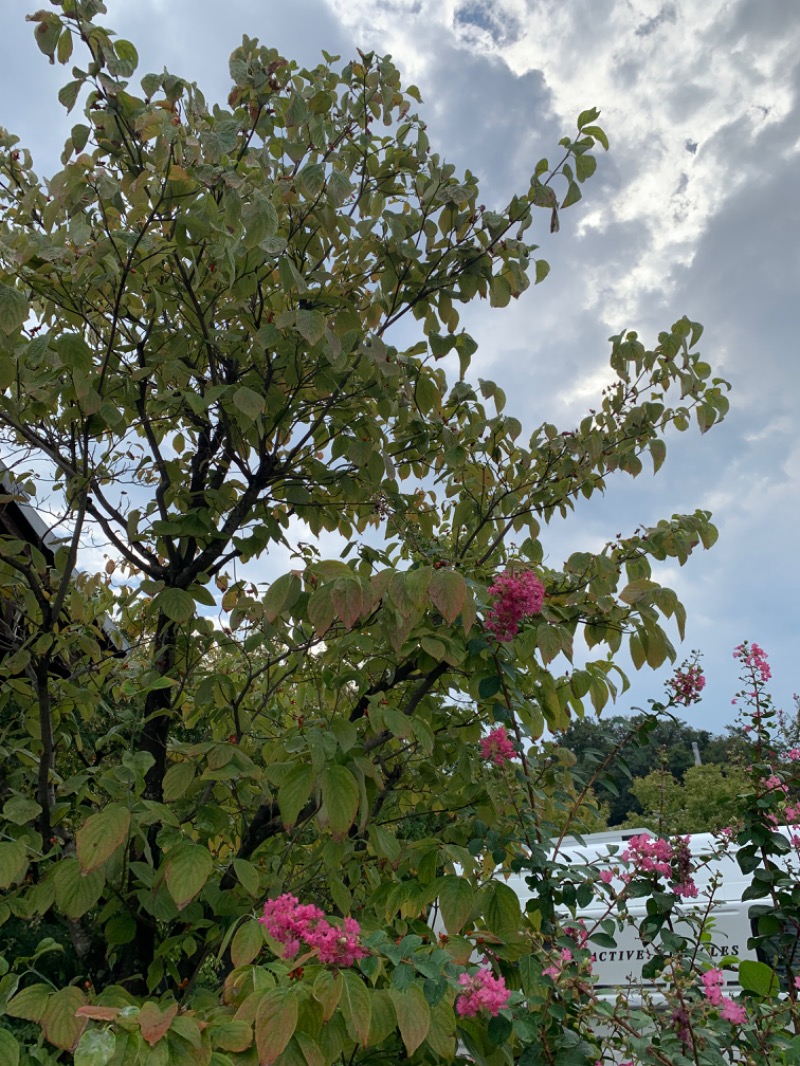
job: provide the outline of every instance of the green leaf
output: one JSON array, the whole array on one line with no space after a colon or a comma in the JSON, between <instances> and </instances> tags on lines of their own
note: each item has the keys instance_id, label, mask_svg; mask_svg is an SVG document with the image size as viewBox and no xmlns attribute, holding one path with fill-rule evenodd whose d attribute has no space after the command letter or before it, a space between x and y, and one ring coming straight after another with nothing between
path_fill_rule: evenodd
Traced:
<instances>
[{"instance_id":1,"label":"green leaf","mask_svg":"<svg viewBox=\"0 0 800 1066\"><path fill-rule=\"evenodd\" d=\"M243 1020L232 1020L224 1023L213 1030L213 1038L214 1046L224 1051L240 1052L249 1050L253 1042L253 1032L251 1024ZM226 1058L226 1064L232 1060ZM210 1066L214 1066L214 1058Z\"/></svg>"},{"instance_id":2,"label":"green leaf","mask_svg":"<svg viewBox=\"0 0 800 1066\"><path fill-rule=\"evenodd\" d=\"M291 99L290 104L287 110L285 120L288 128L296 127L301 125L307 121L309 112L306 104L302 96L298 93L294 93Z\"/></svg>"},{"instance_id":3,"label":"green leaf","mask_svg":"<svg viewBox=\"0 0 800 1066\"><path fill-rule=\"evenodd\" d=\"M11 1017L39 1023L44 1014L52 992L52 987L42 983L37 983L29 986L18 993L7 1004L5 1013Z\"/></svg>"},{"instance_id":4,"label":"green leaf","mask_svg":"<svg viewBox=\"0 0 800 1066\"><path fill-rule=\"evenodd\" d=\"M631 582L623 588L619 595L620 600L625 603L632 606L643 601L648 602L652 599L652 593L659 588L657 583L648 579L643 578Z\"/></svg>"},{"instance_id":5,"label":"green leaf","mask_svg":"<svg viewBox=\"0 0 800 1066\"><path fill-rule=\"evenodd\" d=\"M394 987L390 988L389 993L397 1018L398 1027L408 1055L412 1056L427 1036L430 1028L431 1018L429 1005L420 986L415 984L402 991Z\"/></svg>"},{"instance_id":6,"label":"green leaf","mask_svg":"<svg viewBox=\"0 0 800 1066\"><path fill-rule=\"evenodd\" d=\"M202 889L213 872L214 864L208 849L202 845L190 843L183 843L175 846L168 852L164 866L165 879L168 890L178 909L183 909Z\"/></svg>"},{"instance_id":7,"label":"green leaf","mask_svg":"<svg viewBox=\"0 0 800 1066\"><path fill-rule=\"evenodd\" d=\"M118 39L114 41L113 47L116 58L108 56L108 62L109 68L113 74L126 78L131 76L138 67L139 59L137 50L132 43L124 39Z\"/></svg>"},{"instance_id":8,"label":"green leaf","mask_svg":"<svg viewBox=\"0 0 800 1066\"><path fill-rule=\"evenodd\" d=\"M264 413L266 405L264 397L259 393L252 389L245 386L240 386L233 394L232 399L235 406L250 420L255 421L258 417Z\"/></svg>"},{"instance_id":9,"label":"green leaf","mask_svg":"<svg viewBox=\"0 0 800 1066\"><path fill-rule=\"evenodd\" d=\"M497 880L492 880L485 889L489 894L489 901L485 908L485 919L491 931L501 936L518 933L522 924L520 901L516 893L507 884Z\"/></svg>"},{"instance_id":10,"label":"green leaf","mask_svg":"<svg viewBox=\"0 0 800 1066\"><path fill-rule=\"evenodd\" d=\"M164 614L167 618L176 623L181 624L187 622L194 616L196 607L194 598L185 590L176 588L166 588L157 593L153 601L153 607Z\"/></svg>"},{"instance_id":11,"label":"green leaf","mask_svg":"<svg viewBox=\"0 0 800 1066\"><path fill-rule=\"evenodd\" d=\"M238 967L251 964L265 945L263 927L257 920L250 920L243 923L236 932L231 942L230 952L234 966Z\"/></svg>"},{"instance_id":12,"label":"green leaf","mask_svg":"<svg viewBox=\"0 0 800 1066\"><path fill-rule=\"evenodd\" d=\"M582 111L579 116L577 122L578 129L582 131L584 127L596 121L600 114L599 110L595 107Z\"/></svg>"},{"instance_id":13,"label":"green leaf","mask_svg":"<svg viewBox=\"0 0 800 1066\"><path fill-rule=\"evenodd\" d=\"M294 325L297 330L309 344L313 346L321 340L325 333L326 323L326 318L321 312L307 309L301 309L296 312Z\"/></svg>"},{"instance_id":14,"label":"green leaf","mask_svg":"<svg viewBox=\"0 0 800 1066\"><path fill-rule=\"evenodd\" d=\"M445 568L434 571L430 581L430 597L433 604L439 611L447 622L452 624L456 619L463 609L467 595L467 589L465 579L459 572Z\"/></svg>"},{"instance_id":15,"label":"green leaf","mask_svg":"<svg viewBox=\"0 0 800 1066\"><path fill-rule=\"evenodd\" d=\"M284 610L289 609L296 601L302 590L302 586L299 578L296 574L290 573L281 576L274 581L268 590L263 600L265 617L271 625Z\"/></svg>"},{"instance_id":16,"label":"green leaf","mask_svg":"<svg viewBox=\"0 0 800 1066\"><path fill-rule=\"evenodd\" d=\"M107 1029L89 1029L84 1032L74 1053L74 1066L107 1066L114 1055L116 1046L116 1040L113 1032Z\"/></svg>"},{"instance_id":17,"label":"green leaf","mask_svg":"<svg viewBox=\"0 0 800 1066\"><path fill-rule=\"evenodd\" d=\"M562 650L563 645L562 636L558 627L547 625L540 625L536 631L537 645L542 657L542 661L546 664L550 663Z\"/></svg>"},{"instance_id":18,"label":"green leaf","mask_svg":"<svg viewBox=\"0 0 800 1066\"><path fill-rule=\"evenodd\" d=\"M83 79L69 81L62 87L58 93L58 100L65 108L68 114L74 107L76 102L81 88L83 84Z\"/></svg>"},{"instance_id":19,"label":"green leaf","mask_svg":"<svg viewBox=\"0 0 800 1066\"><path fill-rule=\"evenodd\" d=\"M105 877L102 869L94 870L87 874L83 874L78 858L68 858L60 861L56 868L53 880L56 906L70 919L79 919L96 905L102 894L105 884Z\"/></svg>"},{"instance_id":20,"label":"green leaf","mask_svg":"<svg viewBox=\"0 0 800 1066\"><path fill-rule=\"evenodd\" d=\"M17 1041L7 1029L0 1029L0 1061L6 1066L19 1066L19 1062L20 1050ZM76 1058L76 1066L80 1066Z\"/></svg>"},{"instance_id":21,"label":"green leaf","mask_svg":"<svg viewBox=\"0 0 800 1066\"><path fill-rule=\"evenodd\" d=\"M77 834L76 843L76 850L82 873L85 875L102 866L126 840L130 829L131 817L129 809L118 804L110 804L100 812L88 818Z\"/></svg>"},{"instance_id":22,"label":"green leaf","mask_svg":"<svg viewBox=\"0 0 800 1066\"><path fill-rule=\"evenodd\" d=\"M57 47L57 58L59 63L63 65L67 63L72 56L73 48L73 41L72 34L68 28L65 28L59 36Z\"/></svg>"},{"instance_id":23,"label":"green leaf","mask_svg":"<svg viewBox=\"0 0 800 1066\"><path fill-rule=\"evenodd\" d=\"M7 335L14 333L24 324L28 316L29 308L27 299L16 289L0 283L0 331Z\"/></svg>"},{"instance_id":24,"label":"green leaf","mask_svg":"<svg viewBox=\"0 0 800 1066\"><path fill-rule=\"evenodd\" d=\"M296 179L298 186L303 194L310 200L315 200L320 195L325 183L325 170L321 163L309 163L301 170Z\"/></svg>"},{"instance_id":25,"label":"green leaf","mask_svg":"<svg viewBox=\"0 0 800 1066\"><path fill-rule=\"evenodd\" d=\"M344 836L355 819L360 799L359 787L351 772L345 766L328 766L321 775L321 785L323 805L321 816L326 819L334 836Z\"/></svg>"},{"instance_id":26,"label":"green leaf","mask_svg":"<svg viewBox=\"0 0 800 1066\"><path fill-rule=\"evenodd\" d=\"M166 772L163 784L163 794L165 803L171 803L181 798L186 792L196 775L196 768L193 762L185 760L172 764Z\"/></svg>"},{"instance_id":27,"label":"green leaf","mask_svg":"<svg viewBox=\"0 0 800 1066\"><path fill-rule=\"evenodd\" d=\"M550 271L550 266L548 262L544 260L536 260L535 267L535 284L538 284L544 280L548 275Z\"/></svg>"},{"instance_id":28,"label":"green leaf","mask_svg":"<svg viewBox=\"0 0 800 1066\"><path fill-rule=\"evenodd\" d=\"M359 618L364 604L363 591L359 580L355 577L338 579L331 585L331 600L334 610L344 625L346 629L351 629Z\"/></svg>"},{"instance_id":29,"label":"green leaf","mask_svg":"<svg viewBox=\"0 0 800 1066\"><path fill-rule=\"evenodd\" d=\"M357 974L347 971L342 974L343 982L341 1001L341 1008L347 1030L352 1040L364 1047L368 1046L369 1041L371 1010L371 998L362 980Z\"/></svg>"},{"instance_id":30,"label":"green leaf","mask_svg":"<svg viewBox=\"0 0 800 1066\"><path fill-rule=\"evenodd\" d=\"M257 1007L254 1027L260 1066L271 1066L284 1050L295 1032L298 1019L298 1001L293 989L274 989L265 993Z\"/></svg>"},{"instance_id":31,"label":"green leaf","mask_svg":"<svg viewBox=\"0 0 800 1066\"><path fill-rule=\"evenodd\" d=\"M258 869L254 864L243 859L235 858L232 864L237 878L242 886L249 895L255 898L261 894L261 879Z\"/></svg>"},{"instance_id":32,"label":"green leaf","mask_svg":"<svg viewBox=\"0 0 800 1066\"><path fill-rule=\"evenodd\" d=\"M36 801L22 796L15 796L5 802L3 809L4 817L13 824L21 826L31 821L41 813L42 808Z\"/></svg>"},{"instance_id":33,"label":"green leaf","mask_svg":"<svg viewBox=\"0 0 800 1066\"><path fill-rule=\"evenodd\" d=\"M296 823L298 815L310 798L314 778L312 767L306 763L295 767L291 770L282 783L278 791L278 803L283 824L287 828L291 828Z\"/></svg>"},{"instance_id":34,"label":"green leaf","mask_svg":"<svg viewBox=\"0 0 800 1066\"><path fill-rule=\"evenodd\" d=\"M440 881L438 902L444 923L448 934L458 934L470 918L474 907L474 891L471 883L465 877L447 876Z\"/></svg>"},{"instance_id":35,"label":"green leaf","mask_svg":"<svg viewBox=\"0 0 800 1066\"><path fill-rule=\"evenodd\" d=\"M478 687L478 694L480 699L486 700L491 698L499 692L502 686L501 679L496 675L492 675L488 677L481 678Z\"/></svg>"},{"instance_id":36,"label":"green leaf","mask_svg":"<svg viewBox=\"0 0 800 1066\"><path fill-rule=\"evenodd\" d=\"M582 198L582 193L578 184L574 181L570 181L568 187L567 195L566 196L561 204L562 209L572 206Z\"/></svg>"},{"instance_id":37,"label":"green leaf","mask_svg":"<svg viewBox=\"0 0 800 1066\"><path fill-rule=\"evenodd\" d=\"M752 992L763 998L773 998L779 993L780 983L777 975L771 967L765 963L752 960L742 960L739 965L739 983L744 991Z\"/></svg>"}]
</instances>

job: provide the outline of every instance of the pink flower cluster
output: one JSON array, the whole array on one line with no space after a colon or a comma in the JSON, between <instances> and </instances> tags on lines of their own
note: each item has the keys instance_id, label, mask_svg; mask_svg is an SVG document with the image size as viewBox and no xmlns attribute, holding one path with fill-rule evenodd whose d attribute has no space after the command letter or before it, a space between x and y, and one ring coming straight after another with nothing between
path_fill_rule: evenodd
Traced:
<instances>
[{"instance_id":1,"label":"pink flower cluster","mask_svg":"<svg viewBox=\"0 0 800 1066\"><path fill-rule=\"evenodd\" d=\"M646 872L655 872L670 878L672 871L671 861L673 854L672 846L666 840L650 837L648 833L632 836L627 842L627 847L622 854L622 860L633 864L637 871Z\"/></svg>"},{"instance_id":2,"label":"pink flower cluster","mask_svg":"<svg viewBox=\"0 0 800 1066\"><path fill-rule=\"evenodd\" d=\"M746 1013L745 1008L735 1003L729 998L724 996L722 992L722 986L724 982L724 975L720 969L712 969L700 975L703 986L703 993L711 1005L722 1008L720 1012L721 1016L733 1024L743 1024L746 1020Z\"/></svg>"},{"instance_id":3,"label":"pink flower cluster","mask_svg":"<svg viewBox=\"0 0 800 1066\"><path fill-rule=\"evenodd\" d=\"M516 758L516 751L512 742L503 726L498 726L480 740L480 751L482 758L493 763L498 766L502 766L509 761Z\"/></svg>"},{"instance_id":4,"label":"pink flower cluster","mask_svg":"<svg viewBox=\"0 0 800 1066\"><path fill-rule=\"evenodd\" d=\"M733 658L743 661L746 666L758 673L762 681L767 682L771 677L771 670L768 664L766 652L754 643L749 645L745 642L734 649Z\"/></svg>"},{"instance_id":5,"label":"pink flower cluster","mask_svg":"<svg viewBox=\"0 0 800 1066\"><path fill-rule=\"evenodd\" d=\"M544 585L532 571L505 571L494 579L488 590L488 595L494 602L487 612L484 626L499 642L507 642L517 635L521 621L526 617L541 613L544 597Z\"/></svg>"},{"instance_id":6,"label":"pink flower cluster","mask_svg":"<svg viewBox=\"0 0 800 1066\"><path fill-rule=\"evenodd\" d=\"M676 671L672 678L667 683L667 687L672 690L672 698L675 703L688 706L699 701L701 697L701 693L705 686L706 680L698 663L692 663Z\"/></svg>"},{"instance_id":7,"label":"pink flower cluster","mask_svg":"<svg viewBox=\"0 0 800 1066\"><path fill-rule=\"evenodd\" d=\"M673 892L678 896L685 898L696 897L699 892L692 878L692 861L687 838L680 838L674 846L665 840L651 837L647 834L640 834L630 838L627 842L627 846L621 857L623 861L633 864L635 873L655 873L671 880ZM629 880L631 875L626 875L624 879Z\"/></svg>"},{"instance_id":8,"label":"pink flower cluster","mask_svg":"<svg viewBox=\"0 0 800 1066\"><path fill-rule=\"evenodd\" d=\"M283 958L292 959L298 952L302 944L312 951L316 951L321 962L326 965L349 966L369 953L359 944L360 926L353 918L345 918L342 926L335 926L328 922L320 909L312 905L301 905L296 897L287 893L265 903L263 915L259 920L271 938L284 945Z\"/></svg>"},{"instance_id":9,"label":"pink flower cluster","mask_svg":"<svg viewBox=\"0 0 800 1066\"><path fill-rule=\"evenodd\" d=\"M456 1013L462 1017L473 1017L483 1010L495 1017L507 1004L511 995L501 976L495 977L489 968L481 968L474 976L463 972L457 980L463 990L456 1000L455 1005Z\"/></svg>"}]
</instances>

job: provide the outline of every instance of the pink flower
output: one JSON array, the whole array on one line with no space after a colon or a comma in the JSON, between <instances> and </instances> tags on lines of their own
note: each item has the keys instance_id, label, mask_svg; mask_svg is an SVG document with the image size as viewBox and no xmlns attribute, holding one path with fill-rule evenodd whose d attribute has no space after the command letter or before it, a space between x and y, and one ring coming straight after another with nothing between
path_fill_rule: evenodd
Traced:
<instances>
[{"instance_id":1,"label":"pink flower","mask_svg":"<svg viewBox=\"0 0 800 1066\"><path fill-rule=\"evenodd\" d=\"M721 987L724 982L724 975L722 971L718 969L712 969L701 974L701 981L704 987L702 992L712 1005L717 1006L721 1005L723 1001L723 996L721 991Z\"/></svg>"},{"instance_id":2,"label":"pink flower","mask_svg":"<svg viewBox=\"0 0 800 1066\"><path fill-rule=\"evenodd\" d=\"M740 660L755 673L759 674L761 680L767 682L771 677L771 670L768 664L766 652L754 643L750 645L745 642L734 648L733 657Z\"/></svg>"},{"instance_id":3,"label":"pink flower","mask_svg":"<svg viewBox=\"0 0 800 1066\"><path fill-rule=\"evenodd\" d=\"M320 909L312 905L301 905L296 897L287 893L265 903L263 915L259 920L271 938L284 945L284 958L293 958L298 952L303 941L309 949L317 952L321 962L326 965L349 966L369 953L357 942L361 931L358 922L351 918L345 918L342 926L329 924Z\"/></svg>"},{"instance_id":4,"label":"pink flower","mask_svg":"<svg viewBox=\"0 0 800 1066\"><path fill-rule=\"evenodd\" d=\"M504 726L499 726L489 732L487 736L482 738L480 742L480 751L482 757L498 766L503 766L506 762L516 758L516 751Z\"/></svg>"},{"instance_id":5,"label":"pink flower","mask_svg":"<svg viewBox=\"0 0 800 1066\"><path fill-rule=\"evenodd\" d=\"M800 748L793 748L788 751L787 756L791 761L795 761L800 759Z\"/></svg>"},{"instance_id":6,"label":"pink flower","mask_svg":"<svg viewBox=\"0 0 800 1066\"><path fill-rule=\"evenodd\" d=\"M609 869L605 869L600 871L599 875L600 879L604 884L608 885L612 883L614 876L613 871Z\"/></svg>"},{"instance_id":7,"label":"pink flower","mask_svg":"<svg viewBox=\"0 0 800 1066\"><path fill-rule=\"evenodd\" d=\"M544 585L532 571L505 571L494 579L488 590L488 595L494 602L487 612L484 625L486 630L492 633L499 642L507 642L517 635L521 621L526 617L541 613L544 597Z\"/></svg>"},{"instance_id":8,"label":"pink flower","mask_svg":"<svg viewBox=\"0 0 800 1066\"><path fill-rule=\"evenodd\" d=\"M552 965L543 970L543 975L548 976L555 982L560 976L560 971L556 966Z\"/></svg>"},{"instance_id":9,"label":"pink flower","mask_svg":"<svg viewBox=\"0 0 800 1066\"><path fill-rule=\"evenodd\" d=\"M782 781L777 775L773 774L765 780L764 785L768 791L777 790L786 794L789 792L789 788Z\"/></svg>"},{"instance_id":10,"label":"pink flower","mask_svg":"<svg viewBox=\"0 0 800 1066\"><path fill-rule=\"evenodd\" d=\"M463 972L457 980L463 991L456 999L455 1008L457 1014L462 1017L473 1017L483 1010L495 1017L507 1004L511 994L506 987L502 977L495 977L489 968L481 968L473 976Z\"/></svg>"},{"instance_id":11,"label":"pink flower","mask_svg":"<svg viewBox=\"0 0 800 1066\"><path fill-rule=\"evenodd\" d=\"M669 877L672 872L671 861L673 857L673 848L667 841L660 839L653 839L646 833L633 836L627 842L627 847L621 857L624 862L629 862L633 864L637 872L648 873L657 873Z\"/></svg>"},{"instance_id":12,"label":"pink flower","mask_svg":"<svg viewBox=\"0 0 800 1066\"><path fill-rule=\"evenodd\" d=\"M745 1008L729 999L725 999L721 1012L721 1016L733 1024L740 1025L746 1021L746 1012Z\"/></svg>"},{"instance_id":13,"label":"pink flower","mask_svg":"<svg viewBox=\"0 0 800 1066\"><path fill-rule=\"evenodd\" d=\"M676 671L672 678L667 683L667 688L672 690L672 698L675 703L687 706L700 700L702 691L706 684L706 680L698 663L691 663Z\"/></svg>"}]
</instances>

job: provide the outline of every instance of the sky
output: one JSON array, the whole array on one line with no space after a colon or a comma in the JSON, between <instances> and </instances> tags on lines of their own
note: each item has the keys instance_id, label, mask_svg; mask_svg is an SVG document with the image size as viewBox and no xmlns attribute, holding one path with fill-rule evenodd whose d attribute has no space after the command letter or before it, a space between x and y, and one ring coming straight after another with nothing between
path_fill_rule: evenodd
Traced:
<instances>
[{"instance_id":1,"label":"sky","mask_svg":"<svg viewBox=\"0 0 800 1066\"><path fill-rule=\"evenodd\" d=\"M597 550L616 534L699 508L711 510L721 537L712 550L658 571L659 580L675 589L688 611L687 637L678 655L700 648L708 680L703 703L684 714L692 724L719 733L734 720L737 673L731 650L744 639L759 643L771 658L775 703L789 711L800 684L800 417L800 7L792 0L454 0L109 0L106 24L138 46L141 73L164 68L198 83L209 100L225 101L229 90L227 58L245 32L304 65L316 65L322 49L350 59L358 48L392 54L406 82L420 86L432 147L448 160L479 175L485 204L502 207L516 190L523 191L539 157L557 158L557 141L574 130L577 113L596 105L611 143L579 205L564 213L560 235L549 237L545 211L525 238L539 243L552 268L549 278L505 310L470 306L461 321L479 343L472 375L495 379L510 397L507 410L531 430L545 418L568 430L597 402L608 380L609 335L634 328L651 348L659 332L685 314L706 326L700 349L715 372L731 382L731 412L725 422L702 438L696 430L670 435L668 460L656 478L649 473L611 483L605 497L579 506L569 522L546 530L545 548L554 566L576 550ZM39 175L54 171L70 124L54 96L69 74L40 55L23 16L36 8L30 0L4 0L0 20L0 121L32 150ZM660 697L667 672L634 674L632 686L616 706L621 713Z\"/></svg>"}]
</instances>

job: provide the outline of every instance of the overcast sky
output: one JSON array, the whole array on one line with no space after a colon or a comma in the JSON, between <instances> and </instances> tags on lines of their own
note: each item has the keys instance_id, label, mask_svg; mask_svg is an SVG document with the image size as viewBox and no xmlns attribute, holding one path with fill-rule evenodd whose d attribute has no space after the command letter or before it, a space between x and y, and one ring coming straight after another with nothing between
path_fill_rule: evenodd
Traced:
<instances>
[{"instance_id":1,"label":"overcast sky","mask_svg":"<svg viewBox=\"0 0 800 1066\"><path fill-rule=\"evenodd\" d=\"M608 335L635 327L651 348L659 331L684 314L704 323L703 356L733 385L731 415L703 439L695 430L670 440L669 458L656 479L647 473L613 484L604 499L581 507L568 524L548 531L545 544L555 565L577 548L596 549L617 533L700 507L712 510L721 535L714 549L659 574L684 600L690 615L685 649L702 649L708 678L705 700L685 716L696 725L719 732L734 719L730 701L738 682L731 649L743 639L759 642L771 656L776 702L790 710L792 693L800 688L800 565L800 435L797 428L800 373L800 7L796 0L296 0L110 0L106 24L137 44L141 73L163 67L199 83L208 99L224 101L229 90L226 58L245 32L304 64L316 64L321 49L349 58L357 47L392 53L407 81L420 85L433 148L450 161L481 176L484 203L501 207L515 190L525 190L532 167L541 156L556 158L557 139L573 130L578 111L596 105L612 144L581 204L565 213L558 237L534 233L553 267L548 280L505 311L476 305L462 320L480 343L473 371L497 380L510 396L509 409L531 429L545 417L568 429L596 400L607 379ZM20 135L44 177L55 167L69 123L54 95L69 73L40 56L23 16L37 7L27 0L4 0L0 17L0 123ZM620 711L659 695L660 682L647 671L619 703Z\"/></svg>"}]
</instances>

